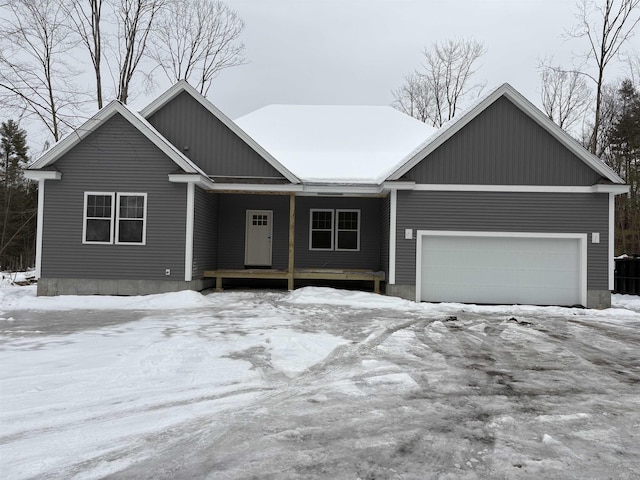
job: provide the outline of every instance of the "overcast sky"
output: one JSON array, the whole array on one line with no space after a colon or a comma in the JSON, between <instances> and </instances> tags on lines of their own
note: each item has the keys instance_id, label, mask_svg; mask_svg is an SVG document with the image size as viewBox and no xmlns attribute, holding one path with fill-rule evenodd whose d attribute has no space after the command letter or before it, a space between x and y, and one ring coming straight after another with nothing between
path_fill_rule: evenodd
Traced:
<instances>
[{"instance_id":1,"label":"overcast sky","mask_svg":"<svg viewBox=\"0 0 640 480\"><path fill-rule=\"evenodd\" d=\"M540 83L537 67L540 58L553 55L557 62L569 63L572 52L582 52L587 41L563 39L563 31L576 23L575 0L226 0L246 22L243 39L250 64L225 70L215 82L209 97L223 112L234 118L271 103L316 104L353 104L388 105L393 99L391 90L402 84L402 76L420 65L422 47L438 40L460 37L472 38L484 43L487 52L481 59L476 79L487 80L487 89L508 82L533 102L539 105ZM627 47L640 49L640 37L636 36ZM623 72L619 67L610 80Z\"/></svg>"}]
</instances>

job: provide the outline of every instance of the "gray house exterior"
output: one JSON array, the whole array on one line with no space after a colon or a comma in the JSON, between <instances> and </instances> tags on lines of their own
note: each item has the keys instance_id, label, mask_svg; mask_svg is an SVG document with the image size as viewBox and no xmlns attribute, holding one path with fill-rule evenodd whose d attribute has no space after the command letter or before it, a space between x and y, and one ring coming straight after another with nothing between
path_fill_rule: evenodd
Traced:
<instances>
[{"instance_id":1,"label":"gray house exterior","mask_svg":"<svg viewBox=\"0 0 640 480\"><path fill-rule=\"evenodd\" d=\"M37 256L38 294L142 294L223 286L226 278L268 278L285 280L291 290L300 279L383 281L385 293L419 301L450 301L474 303L528 303L608 307L613 286L613 203L615 195L627 192L627 185L608 168L569 137L507 83L487 95L464 114L436 132L390 169L385 179L374 183L311 182L304 179L182 80L138 114L113 101L79 129L55 145L31 166L26 176L39 181Z\"/></svg>"}]
</instances>

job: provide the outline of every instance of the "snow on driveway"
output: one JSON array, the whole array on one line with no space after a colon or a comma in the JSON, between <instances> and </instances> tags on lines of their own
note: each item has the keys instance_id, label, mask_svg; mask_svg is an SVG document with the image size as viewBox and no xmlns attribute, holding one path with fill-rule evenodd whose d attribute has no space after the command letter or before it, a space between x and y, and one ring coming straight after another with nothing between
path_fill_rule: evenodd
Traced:
<instances>
[{"instance_id":1,"label":"snow on driveway","mask_svg":"<svg viewBox=\"0 0 640 480\"><path fill-rule=\"evenodd\" d=\"M422 304L361 292L306 287L291 293L262 291L203 294L186 292L140 297L35 297L34 287L0 287L0 469L4 478L141 478L347 478L351 479L600 478L636 478L640 465L640 297L614 296L614 308L601 311L550 307Z\"/></svg>"}]
</instances>

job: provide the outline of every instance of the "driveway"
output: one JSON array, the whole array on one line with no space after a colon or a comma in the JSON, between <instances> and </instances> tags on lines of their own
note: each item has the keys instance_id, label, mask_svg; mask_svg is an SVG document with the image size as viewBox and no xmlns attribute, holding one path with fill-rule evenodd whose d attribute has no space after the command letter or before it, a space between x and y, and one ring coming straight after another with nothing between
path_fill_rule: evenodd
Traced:
<instances>
[{"instance_id":1,"label":"driveway","mask_svg":"<svg viewBox=\"0 0 640 480\"><path fill-rule=\"evenodd\" d=\"M640 317L634 297L619 298L621 307L603 311L519 306L489 307L449 304L423 305L359 292L307 288L291 293L254 291L206 295L159 296L138 310L125 303L98 309L78 308L76 300L54 300L22 299L5 289L5 309L0 315L2 373L0 380L0 468L12 478L195 478L496 479L637 478L640 462Z\"/></svg>"}]
</instances>

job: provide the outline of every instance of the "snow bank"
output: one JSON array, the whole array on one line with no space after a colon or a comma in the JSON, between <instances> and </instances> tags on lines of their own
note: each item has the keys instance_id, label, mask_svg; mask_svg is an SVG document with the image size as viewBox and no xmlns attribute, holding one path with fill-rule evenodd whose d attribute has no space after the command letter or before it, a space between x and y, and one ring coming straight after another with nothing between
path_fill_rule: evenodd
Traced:
<instances>
[{"instance_id":1,"label":"snow bank","mask_svg":"<svg viewBox=\"0 0 640 480\"><path fill-rule=\"evenodd\" d=\"M80 296L66 295L51 297L36 297L36 285L25 287L8 287L0 289L0 308L7 310L64 310L85 309L89 310L102 309L116 309L139 310L195 308L210 305L210 300L206 296L194 291L184 291L142 296L92 296L84 295Z\"/></svg>"},{"instance_id":2,"label":"snow bank","mask_svg":"<svg viewBox=\"0 0 640 480\"><path fill-rule=\"evenodd\" d=\"M304 287L291 292L286 298L287 302L298 304L320 304L327 305L348 306L354 308L390 308L402 310L416 310L419 306L414 302L394 297L358 291L351 291L335 289L326 287Z\"/></svg>"},{"instance_id":3,"label":"snow bank","mask_svg":"<svg viewBox=\"0 0 640 480\"><path fill-rule=\"evenodd\" d=\"M640 296L635 295L613 294L612 297L612 306L614 307L637 311L640 312Z\"/></svg>"},{"instance_id":4,"label":"snow bank","mask_svg":"<svg viewBox=\"0 0 640 480\"><path fill-rule=\"evenodd\" d=\"M370 309L386 308L405 311L419 311L445 315L463 312L488 315L493 314L512 316L546 317L571 315L600 317L604 320L615 319L640 321L640 297L627 295L612 295L613 308L601 310L550 306L518 305L484 305L453 303L416 303L412 301L366 292L341 290L323 287L306 287L294 291L285 298L287 302L298 304L315 304L345 306L353 308Z\"/></svg>"}]
</instances>

